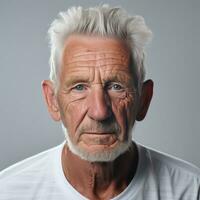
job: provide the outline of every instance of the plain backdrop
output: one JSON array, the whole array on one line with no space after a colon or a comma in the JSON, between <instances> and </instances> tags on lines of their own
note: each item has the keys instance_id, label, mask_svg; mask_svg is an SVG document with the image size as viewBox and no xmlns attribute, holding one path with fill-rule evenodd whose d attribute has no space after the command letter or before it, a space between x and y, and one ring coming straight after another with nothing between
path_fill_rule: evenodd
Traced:
<instances>
[{"instance_id":1,"label":"plain backdrop","mask_svg":"<svg viewBox=\"0 0 200 200\"><path fill-rule=\"evenodd\" d=\"M146 79L151 78L155 83L153 100L147 116L144 121L137 123L134 132L134 139L139 142L156 149L176 156L193 163L200 167L200 92L199 86L200 64L199 57L200 53L200 11L200 0L171 0L167 1L161 0L112 0L108 1L92 0L22 0L0 0L0 170L18 161L61 143L64 137L59 123L54 122L50 117L47 111L46 106L43 100L41 89L41 80L48 79L49 71L49 67L48 63L49 55L48 42L46 34L49 26L52 21L57 15L59 11L64 11L68 8L75 5L81 5L85 7L106 3L113 5L121 5L132 15L142 15L145 19L147 24L152 30L154 34L152 42L147 49L147 55L145 63L147 74Z\"/></svg>"}]
</instances>

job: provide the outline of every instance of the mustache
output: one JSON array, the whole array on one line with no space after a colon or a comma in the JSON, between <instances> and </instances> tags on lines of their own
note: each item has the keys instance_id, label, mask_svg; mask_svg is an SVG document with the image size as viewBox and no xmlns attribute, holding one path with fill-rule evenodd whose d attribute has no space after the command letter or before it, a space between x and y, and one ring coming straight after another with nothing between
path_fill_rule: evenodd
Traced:
<instances>
[{"instance_id":1,"label":"mustache","mask_svg":"<svg viewBox=\"0 0 200 200\"><path fill-rule=\"evenodd\" d=\"M114 133L118 135L118 134L120 131L120 127L116 121L116 120L112 118L113 119L108 119L104 121L92 121L88 124L83 124L83 125L79 127L78 134L80 135L86 132L104 133Z\"/></svg>"}]
</instances>

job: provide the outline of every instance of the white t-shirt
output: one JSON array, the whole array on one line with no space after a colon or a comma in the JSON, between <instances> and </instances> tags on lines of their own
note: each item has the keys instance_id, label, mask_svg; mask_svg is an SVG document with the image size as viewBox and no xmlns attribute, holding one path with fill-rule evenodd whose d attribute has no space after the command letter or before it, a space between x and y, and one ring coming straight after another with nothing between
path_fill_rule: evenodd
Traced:
<instances>
[{"instance_id":1,"label":"white t-shirt","mask_svg":"<svg viewBox=\"0 0 200 200\"><path fill-rule=\"evenodd\" d=\"M111 200L200 200L200 171L197 167L185 162L145 147L141 145L137 144L139 155L139 161L136 174L126 189L120 194ZM64 176L61 163L61 153L64 143L63 144L29 158L14 165L0 172L0 200L83 200L87 198L82 195L71 186Z\"/></svg>"}]
</instances>

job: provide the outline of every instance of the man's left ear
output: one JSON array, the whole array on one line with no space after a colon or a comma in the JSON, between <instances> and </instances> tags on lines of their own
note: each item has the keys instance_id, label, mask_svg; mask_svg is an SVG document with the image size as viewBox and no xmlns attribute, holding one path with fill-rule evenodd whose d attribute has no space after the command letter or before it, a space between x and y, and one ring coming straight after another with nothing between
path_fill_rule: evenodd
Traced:
<instances>
[{"instance_id":1,"label":"man's left ear","mask_svg":"<svg viewBox=\"0 0 200 200\"><path fill-rule=\"evenodd\" d=\"M148 110L152 97L153 93L153 82L152 80L148 80L144 82L142 88L141 94L139 98L138 113L137 111L136 120L139 121L140 121L144 119Z\"/></svg>"}]
</instances>

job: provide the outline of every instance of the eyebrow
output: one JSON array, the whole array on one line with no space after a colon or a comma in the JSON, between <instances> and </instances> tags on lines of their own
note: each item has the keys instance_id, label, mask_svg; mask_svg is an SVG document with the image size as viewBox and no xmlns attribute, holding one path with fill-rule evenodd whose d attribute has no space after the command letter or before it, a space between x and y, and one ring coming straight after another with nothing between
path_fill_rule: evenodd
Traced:
<instances>
[{"instance_id":1,"label":"eyebrow","mask_svg":"<svg viewBox=\"0 0 200 200\"><path fill-rule=\"evenodd\" d=\"M119 82L123 84L131 85L133 82L133 77L130 76L125 73L123 73L123 70L120 70L120 72L116 74L113 75L112 73L107 74L106 76L102 78L102 84L105 84L109 82ZM72 86L78 83L91 83L91 80L89 76L81 76L81 74L77 75L73 74L75 75L72 75L68 76L64 82L64 84L67 88L68 87Z\"/></svg>"},{"instance_id":2,"label":"eyebrow","mask_svg":"<svg viewBox=\"0 0 200 200\"><path fill-rule=\"evenodd\" d=\"M79 75L75 76L73 75L69 77L65 80L65 81L64 85L68 87L73 85L77 83L84 82L84 83L89 82L90 82L89 77L82 77Z\"/></svg>"},{"instance_id":3,"label":"eyebrow","mask_svg":"<svg viewBox=\"0 0 200 200\"><path fill-rule=\"evenodd\" d=\"M126 73L119 73L114 75L110 74L104 78L103 77L103 82L118 82L118 81L122 83L131 84L133 81L132 77L127 75Z\"/></svg>"}]
</instances>

